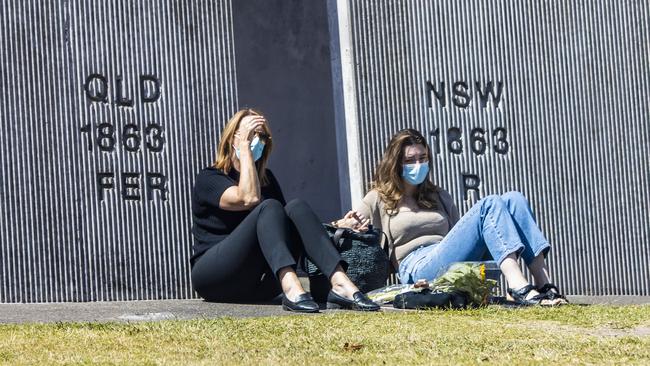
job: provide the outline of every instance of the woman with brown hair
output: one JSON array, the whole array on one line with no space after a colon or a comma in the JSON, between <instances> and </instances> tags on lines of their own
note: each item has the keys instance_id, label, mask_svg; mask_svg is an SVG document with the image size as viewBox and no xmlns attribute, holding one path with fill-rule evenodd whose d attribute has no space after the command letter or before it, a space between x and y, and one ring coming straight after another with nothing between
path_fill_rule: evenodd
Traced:
<instances>
[{"instance_id":1,"label":"woman with brown hair","mask_svg":"<svg viewBox=\"0 0 650 366\"><path fill-rule=\"evenodd\" d=\"M317 312L319 307L302 287L295 272L297 258L304 253L330 280L332 289L328 295L328 307L346 308L356 310L375 311L380 308L360 292L343 271L346 265L332 244L327 233L310 207L303 200L293 200L287 205L277 181L270 170L266 167L273 143L267 121L262 115L252 109L245 109L236 113L225 126L218 148L217 160L213 166L202 170L197 177L193 192L193 221L194 253L191 259L193 286L199 295L209 301L238 302L265 301L283 293L282 305L285 310L301 312Z\"/></svg>"},{"instance_id":2,"label":"woman with brown hair","mask_svg":"<svg viewBox=\"0 0 650 366\"><path fill-rule=\"evenodd\" d=\"M565 299L551 282L545 261L550 245L535 223L531 208L522 193L510 192L503 195L490 195L480 200L461 218L450 194L430 181L429 172L433 167L431 161L431 151L424 137L417 130L405 129L397 133L391 140L377 169L371 190L354 211L335 224L363 231L370 223L385 233L390 255L402 283L413 283L420 279L430 280L435 278L453 262L482 260L487 253L497 262L509 285L508 291L516 303L524 305L556 305L566 303ZM535 279L536 287L530 284L524 276L517 261L521 255Z\"/></svg>"}]
</instances>

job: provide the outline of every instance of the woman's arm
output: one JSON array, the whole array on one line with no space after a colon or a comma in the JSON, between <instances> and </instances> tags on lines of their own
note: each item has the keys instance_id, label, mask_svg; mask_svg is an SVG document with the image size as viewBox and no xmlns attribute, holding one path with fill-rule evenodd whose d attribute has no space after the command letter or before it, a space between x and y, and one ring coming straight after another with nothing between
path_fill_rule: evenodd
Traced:
<instances>
[{"instance_id":1,"label":"woman's arm","mask_svg":"<svg viewBox=\"0 0 650 366\"><path fill-rule=\"evenodd\" d=\"M370 224L370 220L362 214L356 211L351 210L342 218L338 220L332 222L332 225L336 227L349 228L360 232L364 232L368 230L368 225Z\"/></svg>"},{"instance_id":2,"label":"woman's arm","mask_svg":"<svg viewBox=\"0 0 650 366\"><path fill-rule=\"evenodd\" d=\"M373 210L369 202L374 201L372 197L377 192L371 191L364 198L354 209L350 211L341 219L333 222L334 226L350 228L359 231L367 231L369 225L378 225L379 223L373 222Z\"/></svg>"},{"instance_id":3,"label":"woman's arm","mask_svg":"<svg viewBox=\"0 0 650 366\"><path fill-rule=\"evenodd\" d=\"M243 118L242 120L234 141L240 152L239 159L239 166L240 176L238 185L230 187L220 196L219 207L224 210L233 211L249 210L259 204L261 200L261 193L260 184L250 145L255 130L265 123L264 117L252 115Z\"/></svg>"}]
</instances>

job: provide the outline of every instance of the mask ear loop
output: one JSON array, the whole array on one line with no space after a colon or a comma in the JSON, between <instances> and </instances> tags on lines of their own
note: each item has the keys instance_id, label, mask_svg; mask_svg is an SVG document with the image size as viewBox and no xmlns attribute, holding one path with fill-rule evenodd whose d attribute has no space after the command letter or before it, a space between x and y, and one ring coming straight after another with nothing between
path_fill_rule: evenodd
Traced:
<instances>
[{"instance_id":1,"label":"mask ear loop","mask_svg":"<svg viewBox=\"0 0 650 366\"><path fill-rule=\"evenodd\" d=\"M237 155L238 148L235 144L235 138L237 138L239 137L239 133L237 132L234 133L231 142L232 151L236 153L237 158L239 159L238 154Z\"/></svg>"}]
</instances>

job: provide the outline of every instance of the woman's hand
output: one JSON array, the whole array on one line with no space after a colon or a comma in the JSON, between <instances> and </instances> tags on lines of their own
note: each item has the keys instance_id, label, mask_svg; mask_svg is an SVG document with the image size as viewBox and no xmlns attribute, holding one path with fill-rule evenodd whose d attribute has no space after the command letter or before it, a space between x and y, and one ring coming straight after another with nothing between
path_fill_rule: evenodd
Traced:
<instances>
[{"instance_id":1,"label":"woman's hand","mask_svg":"<svg viewBox=\"0 0 650 366\"><path fill-rule=\"evenodd\" d=\"M219 201L219 207L224 210L233 211L249 210L258 205L262 199L260 183L258 177L255 163L250 145L254 135L259 132L262 133L266 121L263 116L253 115L242 117L237 131L235 135L233 143L234 147L239 149L239 154L238 158L231 156L233 160L237 159L234 166L240 173L239 182L234 186L227 188L223 193Z\"/></svg>"},{"instance_id":2,"label":"woman's hand","mask_svg":"<svg viewBox=\"0 0 650 366\"><path fill-rule=\"evenodd\" d=\"M355 231L360 232L364 232L368 230L368 225L370 224L370 220L360 213L351 209L342 219L333 222L334 226L342 228L349 228Z\"/></svg>"},{"instance_id":3,"label":"woman's hand","mask_svg":"<svg viewBox=\"0 0 650 366\"><path fill-rule=\"evenodd\" d=\"M235 132L235 137L239 139L239 144L248 146L253 139L255 132L262 126L266 124L266 120L263 116L255 115L248 115L250 116L243 117L241 121L238 129L236 133Z\"/></svg>"}]
</instances>

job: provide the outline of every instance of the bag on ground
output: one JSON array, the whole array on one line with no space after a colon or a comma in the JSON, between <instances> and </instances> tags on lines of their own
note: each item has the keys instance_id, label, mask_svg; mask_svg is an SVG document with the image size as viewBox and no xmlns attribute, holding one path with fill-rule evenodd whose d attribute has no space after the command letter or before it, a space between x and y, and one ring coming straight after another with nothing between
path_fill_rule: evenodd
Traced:
<instances>
[{"instance_id":1,"label":"bag on ground","mask_svg":"<svg viewBox=\"0 0 650 366\"><path fill-rule=\"evenodd\" d=\"M334 245L340 253L343 260L348 263L347 275L361 291L365 293L386 285L390 269L390 264L387 253L381 246L382 232L371 227L367 232L358 232L345 228L338 228L325 224L326 229ZM329 281L312 262L305 258L304 268L309 277L311 294L316 301L324 301L331 288Z\"/></svg>"}]
</instances>

